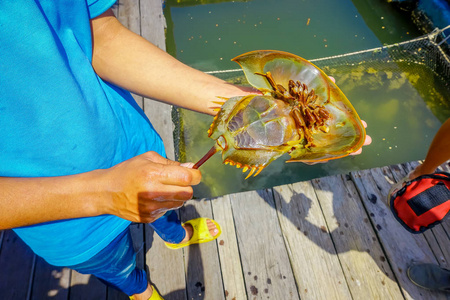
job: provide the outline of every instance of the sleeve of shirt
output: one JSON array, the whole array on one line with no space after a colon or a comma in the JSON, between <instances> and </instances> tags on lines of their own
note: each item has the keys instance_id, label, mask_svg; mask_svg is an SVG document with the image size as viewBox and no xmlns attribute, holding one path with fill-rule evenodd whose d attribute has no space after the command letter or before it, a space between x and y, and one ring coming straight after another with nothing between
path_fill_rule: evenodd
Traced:
<instances>
[{"instance_id":1,"label":"sleeve of shirt","mask_svg":"<svg viewBox=\"0 0 450 300\"><path fill-rule=\"evenodd\" d=\"M91 19L96 17L100 15L110 8L112 6L113 6L116 1L117 0L87 0L89 9L89 14Z\"/></svg>"}]
</instances>

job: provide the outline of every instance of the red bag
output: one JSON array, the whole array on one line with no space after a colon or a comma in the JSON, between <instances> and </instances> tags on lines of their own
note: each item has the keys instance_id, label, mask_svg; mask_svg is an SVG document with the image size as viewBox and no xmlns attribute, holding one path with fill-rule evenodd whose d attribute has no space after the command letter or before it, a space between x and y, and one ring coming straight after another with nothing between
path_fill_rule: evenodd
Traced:
<instances>
[{"instance_id":1,"label":"red bag","mask_svg":"<svg viewBox=\"0 0 450 300\"><path fill-rule=\"evenodd\" d=\"M438 172L433 174L420 176L411 181L407 181L403 187L395 193L391 195L390 202L390 207L398 221L409 231L413 233L421 233L440 223L448 214L450 210L450 173Z\"/></svg>"}]
</instances>

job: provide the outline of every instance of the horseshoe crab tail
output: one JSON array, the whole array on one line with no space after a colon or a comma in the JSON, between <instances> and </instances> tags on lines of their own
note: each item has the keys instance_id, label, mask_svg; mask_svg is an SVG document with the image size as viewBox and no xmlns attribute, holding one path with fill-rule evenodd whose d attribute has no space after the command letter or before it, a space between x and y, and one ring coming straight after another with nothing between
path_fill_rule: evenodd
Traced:
<instances>
[{"instance_id":1,"label":"horseshoe crab tail","mask_svg":"<svg viewBox=\"0 0 450 300\"><path fill-rule=\"evenodd\" d=\"M210 158L215 154L218 150L217 144L216 144L198 161L193 167L193 169L197 169Z\"/></svg>"}]
</instances>

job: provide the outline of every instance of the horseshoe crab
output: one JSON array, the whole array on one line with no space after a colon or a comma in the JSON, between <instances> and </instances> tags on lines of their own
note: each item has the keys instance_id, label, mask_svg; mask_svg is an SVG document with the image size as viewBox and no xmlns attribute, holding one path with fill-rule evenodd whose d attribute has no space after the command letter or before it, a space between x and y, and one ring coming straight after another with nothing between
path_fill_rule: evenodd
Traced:
<instances>
[{"instance_id":1,"label":"horseshoe crab","mask_svg":"<svg viewBox=\"0 0 450 300\"><path fill-rule=\"evenodd\" d=\"M290 155L288 162L296 161L309 163L330 160L346 156L362 147L365 139L365 129L356 111L343 93L325 73L307 60L290 53L270 50L262 50L245 53L232 59L241 66L249 83L261 91L262 95L249 95L241 97L224 98L214 103L221 104L220 109L208 131L208 136L216 141L210 151L193 166L197 168L221 149L223 162L243 169L244 173L250 170L246 178L257 175L270 163L285 153Z\"/></svg>"}]
</instances>

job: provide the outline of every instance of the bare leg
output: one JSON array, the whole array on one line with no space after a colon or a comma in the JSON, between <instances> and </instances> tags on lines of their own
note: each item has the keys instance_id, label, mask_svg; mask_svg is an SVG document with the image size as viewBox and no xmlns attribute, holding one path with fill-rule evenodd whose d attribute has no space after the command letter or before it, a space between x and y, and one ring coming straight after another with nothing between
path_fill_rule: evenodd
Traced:
<instances>
[{"instance_id":1,"label":"bare leg","mask_svg":"<svg viewBox=\"0 0 450 300\"><path fill-rule=\"evenodd\" d=\"M436 134L429 148L428 152L424 161L421 165L417 166L415 170L411 173L410 178L411 180L419 176L427 174L433 174L438 167L445 162L450 159L450 118L444 122Z\"/></svg>"}]
</instances>

